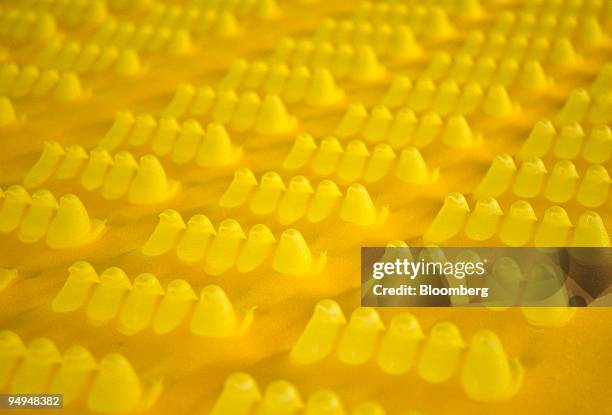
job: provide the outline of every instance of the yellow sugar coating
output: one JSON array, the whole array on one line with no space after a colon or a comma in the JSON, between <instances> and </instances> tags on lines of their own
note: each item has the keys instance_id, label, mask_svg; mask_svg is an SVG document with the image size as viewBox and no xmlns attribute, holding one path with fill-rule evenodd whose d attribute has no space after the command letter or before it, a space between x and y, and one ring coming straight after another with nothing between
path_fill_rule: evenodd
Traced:
<instances>
[{"instance_id":1,"label":"yellow sugar coating","mask_svg":"<svg viewBox=\"0 0 612 415\"><path fill-rule=\"evenodd\" d=\"M508 308L506 302L493 298L482 308L360 308L360 248L364 246L439 246L609 247L612 222L610 203L612 65L607 62L612 8L604 1L475 0L423 2L339 0L152 1L148 0L23 0L0 2L0 321L0 393L63 392L66 414L109 413L247 415L389 415L455 413L565 413L569 407L603 415L608 409L610 310L603 308L567 308L568 293L562 290L543 300L549 307ZM496 262L492 277L507 290L556 275L552 268L521 269L509 257Z\"/></svg>"}]
</instances>

